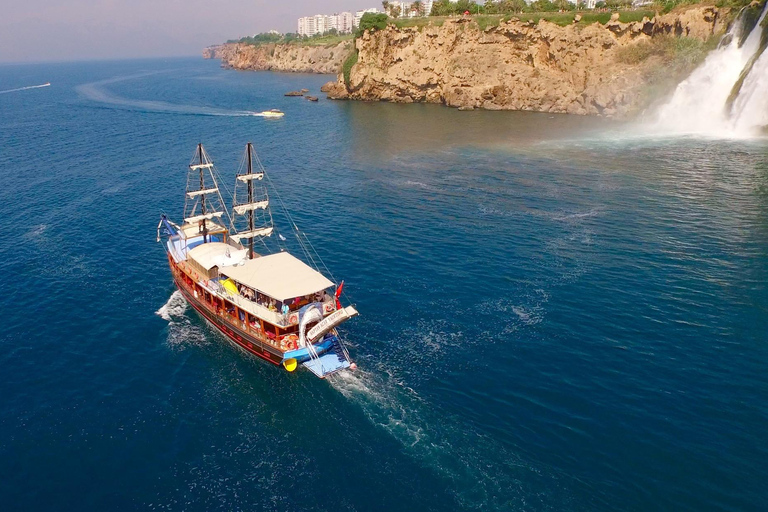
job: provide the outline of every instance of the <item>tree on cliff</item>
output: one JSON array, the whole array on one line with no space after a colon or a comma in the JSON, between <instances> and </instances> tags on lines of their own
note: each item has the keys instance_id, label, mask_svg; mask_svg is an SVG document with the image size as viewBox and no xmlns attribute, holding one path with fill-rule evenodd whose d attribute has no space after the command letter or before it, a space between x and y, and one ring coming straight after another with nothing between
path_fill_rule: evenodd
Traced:
<instances>
[{"instance_id":1,"label":"tree on cliff","mask_svg":"<svg viewBox=\"0 0 768 512\"><path fill-rule=\"evenodd\" d=\"M425 15L425 8L421 0L415 0L411 5L411 10L416 12L416 15L420 17Z\"/></svg>"},{"instance_id":2,"label":"tree on cliff","mask_svg":"<svg viewBox=\"0 0 768 512\"><path fill-rule=\"evenodd\" d=\"M432 16L446 16L454 13L454 7L452 3L448 0L438 0L433 3L432 8L430 14Z\"/></svg>"},{"instance_id":3,"label":"tree on cliff","mask_svg":"<svg viewBox=\"0 0 768 512\"><path fill-rule=\"evenodd\" d=\"M387 15L382 13L365 13L361 18L356 36L359 37L368 29L377 30L382 30L386 28L387 24Z\"/></svg>"}]
</instances>

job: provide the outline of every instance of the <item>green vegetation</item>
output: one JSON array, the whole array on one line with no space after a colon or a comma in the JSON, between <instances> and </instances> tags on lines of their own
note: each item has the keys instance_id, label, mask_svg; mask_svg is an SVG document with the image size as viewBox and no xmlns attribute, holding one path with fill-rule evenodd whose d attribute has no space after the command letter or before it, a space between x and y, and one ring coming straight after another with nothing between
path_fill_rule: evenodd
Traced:
<instances>
[{"instance_id":1,"label":"green vegetation","mask_svg":"<svg viewBox=\"0 0 768 512\"><path fill-rule=\"evenodd\" d=\"M257 46L268 44L292 44L314 46L328 46L335 45L343 41L352 40L353 34L340 34L334 29L324 33L309 37L299 35L295 33L278 34L272 33L262 33L236 40L229 40L228 43L239 43Z\"/></svg>"},{"instance_id":2,"label":"green vegetation","mask_svg":"<svg viewBox=\"0 0 768 512\"><path fill-rule=\"evenodd\" d=\"M350 80L350 73L353 66L357 63L358 59L358 53L356 49L347 57L342 66L342 70L346 86L349 88Z\"/></svg>"},{"instance_id":3,"label":"green vegetation","mask_svg":"<svg viewBox=\"0 0 768 512\"><path fill-rule=\"evenodd\" d=\"M624 46L618 49L617 58L620 62L632 65L641 63L654 56L660 58L665 65L672 66L677 69L682 69L690 71L703 61L706 56L719 43L719 37L715 36L711 37L706 41L701 41L697 39L688 37L658 36L635 44Z\"/></svg>"},{"instance_id":4,"label":"green vegetation","mask_svg":"<svg viewBox=\"0 0 768 512\"><path fill-rule=\"evenodd\" d=\"M568 12L527 12L520 14L509 14L501 15L497 14L479 15L471 16L472 22L481 30L498 26L502 21L506 22L515 16L523 22L532 21L537 24L542 19L562 26L573 25L576 14L582 16L577 25L584 26L594 23L606 24L614 13L609 11L604 12L588 11L570 11ZM389 19L389 23L399 28L411 27L440 26L451 17L445 16L429 16L431 17L414 18ZM631 10L629 11L619 11L619 20L625 23L639 21L645 17L652 18L656 13L651 10Z\"/></svg>"},{"instance_id":5,"label":"green vegetation","mask_svg":"<svg viewBox=\"0 0 768 512\"><path fill-rule=\"evenodd\" d=\"M357 37L361 36L365 31L370 29L372 31L386 29L388 17L383 13L365 13L361 18L356 36Z\"/></svg>"}]
</instances>

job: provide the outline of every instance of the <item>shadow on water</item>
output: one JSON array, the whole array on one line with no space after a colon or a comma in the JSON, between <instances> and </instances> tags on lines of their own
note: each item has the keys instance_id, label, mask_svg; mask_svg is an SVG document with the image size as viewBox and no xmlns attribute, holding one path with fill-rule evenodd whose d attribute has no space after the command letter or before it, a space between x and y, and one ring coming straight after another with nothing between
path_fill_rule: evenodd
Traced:
<instances>
[{"instance_id":1,"label":"shadow on water","mask_svg":"<svg viewBox=\"0 0 768 512\"><path fill-rule=\"evenodd\" d=\"M440 105L343 102L342 107L352 137L351 146L354 155L365 160L387 159L399 153L417 153L435 151L450 151L465 147L524 147L541 142L592 136L622 125L617 122L593 117L527 112L460 111Z\"/></svg>"}]
</instances>

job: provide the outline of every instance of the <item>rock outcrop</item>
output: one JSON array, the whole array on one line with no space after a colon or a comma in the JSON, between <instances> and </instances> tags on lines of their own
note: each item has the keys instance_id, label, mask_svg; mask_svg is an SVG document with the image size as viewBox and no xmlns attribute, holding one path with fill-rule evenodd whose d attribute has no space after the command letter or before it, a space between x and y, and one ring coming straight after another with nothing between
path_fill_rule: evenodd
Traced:
<instances>
[{"instance_id":1,"label":"rock outcrop","mask_svg":"<svg viewBox=\"0 0 768 512\"><path fill-rule=\"evenodd\" d=\"M348 56L352 48L352 41L344 41L335 45L319 46L292 44L265 44L257 46L238 43L230 43L206 48L203 52L203 57L209 59L220 59L222 67L239 70L265 70L295 72L326 73L334 74L338 72L344 59Z\"/></svg>"},{"instance_id":2,"label":"rock outcrop","mask_svg":"<svg viewBox=\"0 0 768 512\"><path fill-rule=\"evenodd\" d=\"M620 49L662 36L683 36L705 40L725 29L720 10L713 6L698 6L683 11L630 23L621 23L616 15L605 25L598 24L561 26L548 22L516 19L482 30L468 17L448 20L441 26L397 28L392 25L383 30L365 33L356 40L357 62L350 70L348 80L340 73L337 81L324 86L331 98L409 103L416 102L441 103L452 107L481 108L491 110L521 110L611 116L625 115L634 107L653 60L633 64L619 58Z\"/></svg>"}]
</instances>

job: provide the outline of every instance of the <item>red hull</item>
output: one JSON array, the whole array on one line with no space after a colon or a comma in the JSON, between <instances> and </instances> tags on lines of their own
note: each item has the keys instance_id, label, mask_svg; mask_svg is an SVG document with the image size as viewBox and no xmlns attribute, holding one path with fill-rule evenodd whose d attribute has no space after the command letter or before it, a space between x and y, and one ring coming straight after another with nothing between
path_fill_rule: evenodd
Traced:
<instances>
[{"instance_id":1,"label":"red hull","mask_svg":"<svg viewBox=\"0 0 768 512\"><path fill-rule=\"evenodd\" d=\"M176 266L169 257L169 261L176 285L190 305L210 323L235 344L249 352L276 365L282 364L283 352L243 329L239 324L224 315L218 314L204 302L195 297L194 290L179 277L186 274Z\"/></svg>"}]
</instances>

